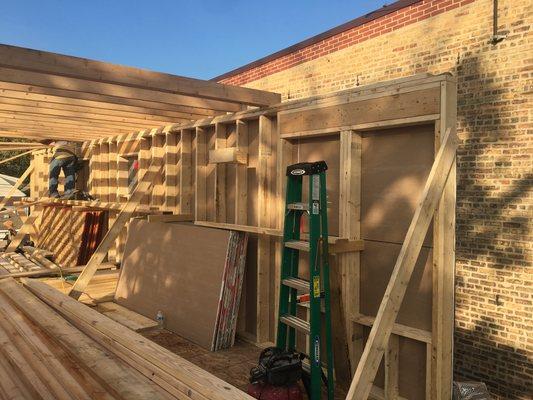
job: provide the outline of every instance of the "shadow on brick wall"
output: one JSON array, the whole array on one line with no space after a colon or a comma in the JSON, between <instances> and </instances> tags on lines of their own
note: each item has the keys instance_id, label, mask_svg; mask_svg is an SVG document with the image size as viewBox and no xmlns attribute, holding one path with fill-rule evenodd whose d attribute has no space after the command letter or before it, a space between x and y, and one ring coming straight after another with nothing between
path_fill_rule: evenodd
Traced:
<instances>
[{"instance_id":1,"label":"shadow on brick wall","mask_svg":"<svg viewBox=\"0 0 533 400\"><path fill-rule=\"evenodd\" d=\"M526 122L512 112L525 100L513 95L513 86L506 76L498 77L496 73L486 73L480 63L490 62L490 58L481 60L475 54L458 59L456 70L458 81L458 133L463 142L458 152L457 223L457 267L456 288L455 371L458 376L486 382L493 394L506 399L527 399L533 392L531 381L533 362L524 348L509 346L519 335L522 339L532 321L515 314L515 304L527 304L526 276L531 262L529 244L531 225L527 202L533 186L533 175L523 166L517 168L522 159L525 164L528 159L520 154L521 143L517 140L521 134L519 124Z\"/></svg>"}]
</instances>

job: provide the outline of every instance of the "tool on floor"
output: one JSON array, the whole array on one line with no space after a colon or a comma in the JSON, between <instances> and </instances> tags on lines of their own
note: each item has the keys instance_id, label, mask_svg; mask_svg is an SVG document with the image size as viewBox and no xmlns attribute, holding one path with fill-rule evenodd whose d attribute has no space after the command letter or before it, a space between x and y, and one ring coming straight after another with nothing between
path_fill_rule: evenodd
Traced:
<instances>
[{"instance_id":1,"label":"tool on floor","mask_svg":"<svg viewBox=\"0 0 533 400\"><path fill-rule=\"evenodd\" d=\"M269 347L261 352L258 365L250 370L250 384L248 387L248 394L257 399L266 400L303 400L303 394L298 383L302 376L302 362L301 355L296 352L290 352L284 351L276 347Z\"/></svg>"},{"instance_id":2,"label":"tool on floor","mask_svg":"<svg viewBox=\"0 0 533 400\"><path fill-rule=\"evenodd\" d=\"M327 165L325 161L308 163L299 163L287 167L286 205L283 238L284 245L282 257L279 309L279 318L276 347L290 352L296 350L296 330L309 335L309 346L307 356L309 360L308 382L304 379L310 400L320 400L322 391L322 380L326 384L328 400L334 400L333 363L330 302L328 245L326 178ZM296 317L298 292L309 293L310 321ZM299 275L298 267L301 252L307 252L309 261L309 281L302 279ZM301 218L305 212L308 216L309 226L309 241L301 240L300 228ZM308 177L309 189L307 202L302 202L302 190L304 177ZM323 368L324 363L326 371L325 378ZM304 372L306 367L304 362Z\"/></svg>"}]
</instances>

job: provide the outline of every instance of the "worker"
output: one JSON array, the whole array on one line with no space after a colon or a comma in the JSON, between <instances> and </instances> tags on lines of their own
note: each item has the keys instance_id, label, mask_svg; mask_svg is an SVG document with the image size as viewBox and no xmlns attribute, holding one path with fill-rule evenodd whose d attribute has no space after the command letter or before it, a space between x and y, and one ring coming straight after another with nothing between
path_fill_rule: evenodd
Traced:
<instances>
[{"instance_id":1,"label":"worker","mask_svg":"<svg viewBox=\"0 0 533 400\"><path fill-rule=\"evenodd\" d=\"M65 141L42 141L46 144L53 146L53 155L49 167L49 196L53 198L59 198L60 196L58 189L58 180L62 169L65 176L64 193L60 198L69 199L76 193L75 187L76 179L76 174L78 159L76 155L76 147L74 143Z\"/></svg>"}]
</instances>

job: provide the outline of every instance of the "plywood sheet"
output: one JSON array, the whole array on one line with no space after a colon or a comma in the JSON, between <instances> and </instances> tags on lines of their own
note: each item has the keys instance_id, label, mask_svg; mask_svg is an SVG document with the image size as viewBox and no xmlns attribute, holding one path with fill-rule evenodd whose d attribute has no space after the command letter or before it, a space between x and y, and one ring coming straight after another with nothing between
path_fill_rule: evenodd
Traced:
<instances>
[{"instance_id":1,"label":"plywood sheet","mask_svg":"<svg viewBox=\"0 0 533 400\"><path fill-rule=\"evenodd\" d=\"M402 243L412 218L434 159L434 126L425 126L415 126L376 131L365 134L362 139L361 218L361 233L363 239L376 240L387 242ZM431 245L431 227L425 245Z\"/></svg>"},{"instance_id":2,"label":"plywood sheet","mask_svg":"<svg viewBox=\"0 0 533 400\"><path fill-rule=\"evenodd\" d=\"M380 304L391 276L401 245L366 241L364 250L361 254L361 314L369 316L376 316ZM422 248L397 319L398 323L415 328L431 331L432 301L432 251L428 248Z\"/></svg>"},{"instance_id":3,"label":"plywood sheet","mask_svg":"<svg viewBox=\"0 0 533 400\"><path fill-rule=\"evenodd\" d=\"M332 136L328 137L312 138L298 140L293 147L293 159L296 162L311 162L325 160L328 166L326 175L328 207L328 230L330 235L337 236L339 229L339 196L340 174L340 141L338 136ZM303 186L303 200L307 201L309 189L309 184L308 177L304 177ZM304 221L304 231L307 231L307 221Z\"/></svg>"},{"instance_id":4,"label":"plywood sheet","mask_svg":"<svg viewBox=\"0 0 533 400\"><path fill-rule=\"evenodd\" d=\"M130 224L123 265L115 297L115 302L149 318L155 318L159 309L164 314L166 328L208 349L211 347L230 231L214 229L184 224L151 223L143 220L133 220Z\"/></svg>"}]
</instances>

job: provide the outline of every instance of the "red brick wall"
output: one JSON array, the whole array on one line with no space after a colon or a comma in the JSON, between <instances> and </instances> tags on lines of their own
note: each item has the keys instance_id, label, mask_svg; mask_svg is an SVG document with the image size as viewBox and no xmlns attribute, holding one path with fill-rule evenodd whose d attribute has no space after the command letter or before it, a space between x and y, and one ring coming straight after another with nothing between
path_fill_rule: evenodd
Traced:
<instances>
[{"instance_id":1,"label":"red brick wall","mask_svg":"<svg viewBox=\"0 0 533 400\"><path fill-rule=\"evenodd\" d=\"M428 18L473 2L474 0L431 0L420 2L393 12L383 17L323 40L317 43L281 57L260 66L220 80L221 84L242 85L311 60L325 56L331 53L357 44L363 41L388 33L392 31Z\"/></svg>"},{"instance_id":2,"label":"red brick wall","mask_svg":"<svg viewBox=\"0 0 533 400\"><path fill-rule=\"evenodd\" d=\"M458 79L458 135L463 141L458 151L456 300L455 373L462 378L485 381L496 399L533 399L533 250L533 189L533 132L531 118L533 107L533 54L531 28L533 5L532 0L499 0L499 33L507 33L507 38L496 46L489 43L492 33L492 0L423 0L395 12L249 70L224 78L224 82L280 92L284 99L305 97L425 72L435 73L452 72Z\"/></svg>"}]
</instances>

